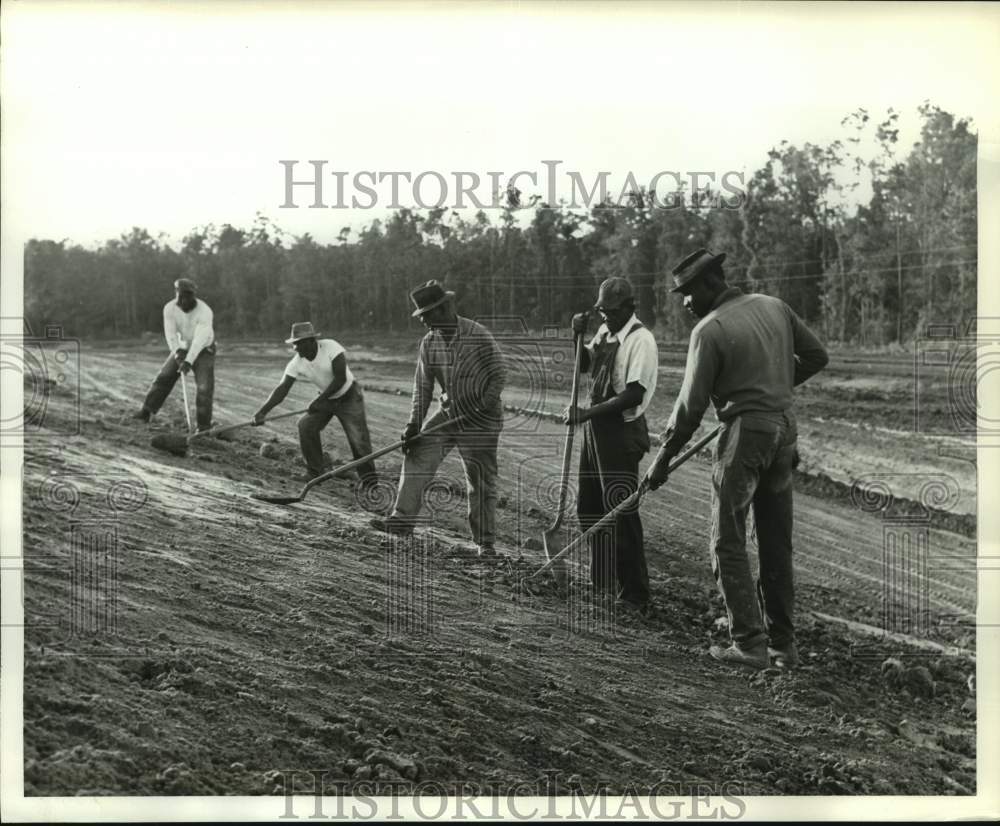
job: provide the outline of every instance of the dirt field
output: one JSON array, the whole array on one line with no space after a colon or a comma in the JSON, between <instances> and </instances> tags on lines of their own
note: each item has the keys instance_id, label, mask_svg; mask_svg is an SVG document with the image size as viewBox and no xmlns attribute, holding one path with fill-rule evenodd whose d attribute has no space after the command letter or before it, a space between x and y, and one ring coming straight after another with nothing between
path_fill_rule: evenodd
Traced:
<instances>
[{"instance_id":1,"label":"dirt field","mask_svg":"<svg viewBox=\"0 0 1000 826\"><path fill-rule=\"evenodd\" d=\"M296 491L301 470L294 419L195 444L183 459L150 448L152 434L184 426L178 387L151 429L127 421L163 357L159 345L83 348L78 431L76 398L64 386L51 389L41 428L25 448L25 794L282 794L288 770L328 770L327 779L398 783L397 789L465 781L504 787L548 777L558 791L707 785L752 794L967 794L975 792L975 467L969 442L948 435L948 375L920 378L936 434L914 433L914 377L904 358L876 363L843 354L799 395L803 482L796 499L797 593L803 668L793 673L746 674L713 663L705 649L727 635L706 556L709 460L699 455L642 507L656 613L645 618L559 597L550 582L526 586L524 577L545 559L538 542L552 512L563 427L549 418L510 412L501 449L501 558L480 563L466 540L464 485L457 457L448 458L428 505L434 523L412 543L385 547L347 480L330 481L294 507L278 508L249 498L256 491ZM407 415L414 346L347 340L376 446L396 440ZM229 345L218 356L215 416L221 424L248 418L280 376L287 353L283 347ZM565 382L547 344L544 393L529 369L515 370L506 403L554 414L565 402ZM663 429L679 378L684 352L666 349L650 429ZM350 458L336 421L324 435L335 462ZM283 409L305 406L313 394L299 382ZM394 483L401 459L393 454L378 464L383 477ZM885 552L909 542L922 553L905 559ZM890 614L897 638L871 636ZM313 778L303 773L295 781L311 791ZM270 439L275 459L259 455Z\"/></svg>"}]
</instances>

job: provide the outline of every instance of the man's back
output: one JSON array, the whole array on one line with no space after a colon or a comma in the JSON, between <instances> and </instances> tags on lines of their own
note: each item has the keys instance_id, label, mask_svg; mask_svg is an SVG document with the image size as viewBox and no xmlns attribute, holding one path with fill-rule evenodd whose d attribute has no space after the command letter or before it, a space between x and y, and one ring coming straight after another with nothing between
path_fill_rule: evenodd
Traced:
<instances>
[{"instance_id":1,"label":"man's back","mask_svg":"<svg viewBox=\"0 0 1000 826\"><path fill-rule=\"evenodd\" d=\"M692 334L698 346L711 350L716 364L715 380L710 394L721 421L747 411L780 413L792 406L792 387L798 383L803 364L818 369L826 362L825 352L816 338L785 302L771 296L739 293L718 305L697 326Z\"/></svg>"}]
</instances>

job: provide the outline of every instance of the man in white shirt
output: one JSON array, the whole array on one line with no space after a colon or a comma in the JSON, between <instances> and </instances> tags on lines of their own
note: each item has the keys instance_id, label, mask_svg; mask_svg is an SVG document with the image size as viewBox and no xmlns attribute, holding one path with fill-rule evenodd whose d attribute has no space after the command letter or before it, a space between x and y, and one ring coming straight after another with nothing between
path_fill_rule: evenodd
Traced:
<instances>
[{"instance_id":1,"label":"man in white shirt","mask_svg":"<svg viewBox=\"0 0 1000 826\"><path fill-rule=\"evenodd\" d=\"M132 418L147 422L162 406L182 373L194 372L197 392L196 399L197 430L202 431L211 428L214 388L214 363L216 350L213 325L213 311L204 301L196 298L196 285L190 279L182 278L174 282L175 298L163 307L164 334L171 353L151 385L141 408Z\"/></svg>"},{"instance_id":2,"label":"man in white shirt","mask_svg":"<svg viewBox=\"0 0 1000 826\"><path fill-rule=\"evenodd\" d=\"M638 463L651 446L644 414L657 386L658 352L653 334L637 319L631 284L624 278L609 278L601 284L595 308L604 321L589 345L584 348L581 371L591 373L590 407L566 408L564 423L585 424L579 471L577 512L582 530L586 530L638 488ZM643 530L637 507L620 515L615 522L613 540L599 534L590 539L591 581L595 591L614 593L625 605L646 612L650 599L647 568L643 545ZM588 317L585 312L573 315L573 332L579 336L585 333Z\"/></svg>"},{"instance_id":3,"label":"man in white shirt","mask_svg":"<svg viewBox=\"0 0 1000 826\"><path fill-rule=\"evenodd\" d=\"M301 450L307 467L307 478L311 479L326 472L320 434L334 416L340 421L355 459L368 455L372 450L361 385L355 379L347 363L345 350L337 341L327 338L321 339L310 321L292 324L291 335L285 342L294 346L296 354L288 363L281 381L253 417L253 425L261 425L270 411L284 400L295 381L300 378L310 381L321 391L298 423ZM379 482L373 461L357 468L363 488L371 490Z\"/></svg>"}]
</instances>

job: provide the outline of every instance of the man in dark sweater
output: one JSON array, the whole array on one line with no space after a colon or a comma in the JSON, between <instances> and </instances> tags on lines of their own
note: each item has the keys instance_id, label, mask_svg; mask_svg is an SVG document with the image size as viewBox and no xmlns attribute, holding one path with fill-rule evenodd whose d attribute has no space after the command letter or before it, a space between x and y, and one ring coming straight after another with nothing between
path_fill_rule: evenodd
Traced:
<instances>
[{"instance_id":1,"label":"man in dark sweater","mask_svg":"<svg viewBox=\"0 0 1000 826\"><path fill-rule=\"evenodd\" d=\"M793 668L798 662L793 623L792 508L792 472L798 434L792 407L792 388L824 368L829 360L824 347L789 306L777 298L744 292L726 283L722 265L725 257L702 249L685 258L673 271L676 291L684 296L684 305L699 321L691 333L684 379L657 456L647 475L654 490L666 480L668 466L696 431L711 399L722 425L713 460L711 547L713 571L726 605L732 644L726 648L713 646L709 653L720 661L755 668L767 668L770 656L778 667ZM760 574L755 589L746 552L746 521L749 507L753 507L758 537Z\"/></svg>"},{"instance_id":2,"label":"man in dark sweater","mask_svg":"<svg viewBox=\"0 0 1000 826\"><path fill-rule=\"evenodd\" d=\"M472 535L481 555L495 554L495 517L497 494L497 451L503 420L501 395L506 379L504 360L495 339L483 325L455 313L452 293L433 280L411 291L415 315L429 330L420 343L414 382L410 418L401 439L414 442L404 447L404 460L393 514L371 524L392 535L410 535L421 510L424 493L447 454L457 446L464 466L468 492L468 518ZM435 382L441 390L440 406L424 424L431 403ZM456 420L452 426L414 440L420 432L450 419Z\"/></svg>"}]
</instances>

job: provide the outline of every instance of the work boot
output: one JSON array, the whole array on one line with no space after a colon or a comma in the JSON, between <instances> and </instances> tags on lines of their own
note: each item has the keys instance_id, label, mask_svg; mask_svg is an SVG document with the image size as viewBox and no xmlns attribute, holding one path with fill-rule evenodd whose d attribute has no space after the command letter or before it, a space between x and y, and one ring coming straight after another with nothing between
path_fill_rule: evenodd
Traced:
<instances>
[{"instance_id":1,"label":"work boot","mask_svg":"<svg viewBox=\"0 0 1000 826\"><path fill-rule=\"evenodd\" d=\"M384 533L401 537L407 537L412 535L413 529L412 525L407 524L402 518L394 516L372 519L369 524L376 529Z\"/></svg>"},{"instance_id":2,"label":"work boot","mask_svg":"<svg viewBox=\"0 0 1000 826\"><path fill-rule=\"evenodd\" d=\"M757 670L762 670L768 668L769 662L766 644L762 643L748 649L739 649L735 644L725 647L712 645L709 652L711 657L721 662Z\"/></svg>"},{"instance_id":3,"label":"work boot","mask_svg":"<svg viewBox=\"0 0 1000 826\"><path fill-rule=\"evenodd\" d=\"M486 543L478 547L478 556L481 558L496 558L496 551L493 543Z\"/></svg>"},{"instance_id":4,"label":"work boot","mask_svg":"<svg viewBox=\"0 0 1000 826\"><path fill-rule=\"evenodd\" d=\"M768 647L768 655L774 666L780 669L787 670L795 668L799 665L799 658L796 645L793 641L781 647Z\"/></svg>"},{"instance_id":5,"label":"work boot","mask_svg":"<svg viewBox=\"0 0 1000 826\"><path fill-rule=\"evenodd\" d=\"M131 419L141 421L148 424L151 418L151 412L147 408L143 407L140 410L131 415Z\"/></svg>"}]
</instances>

